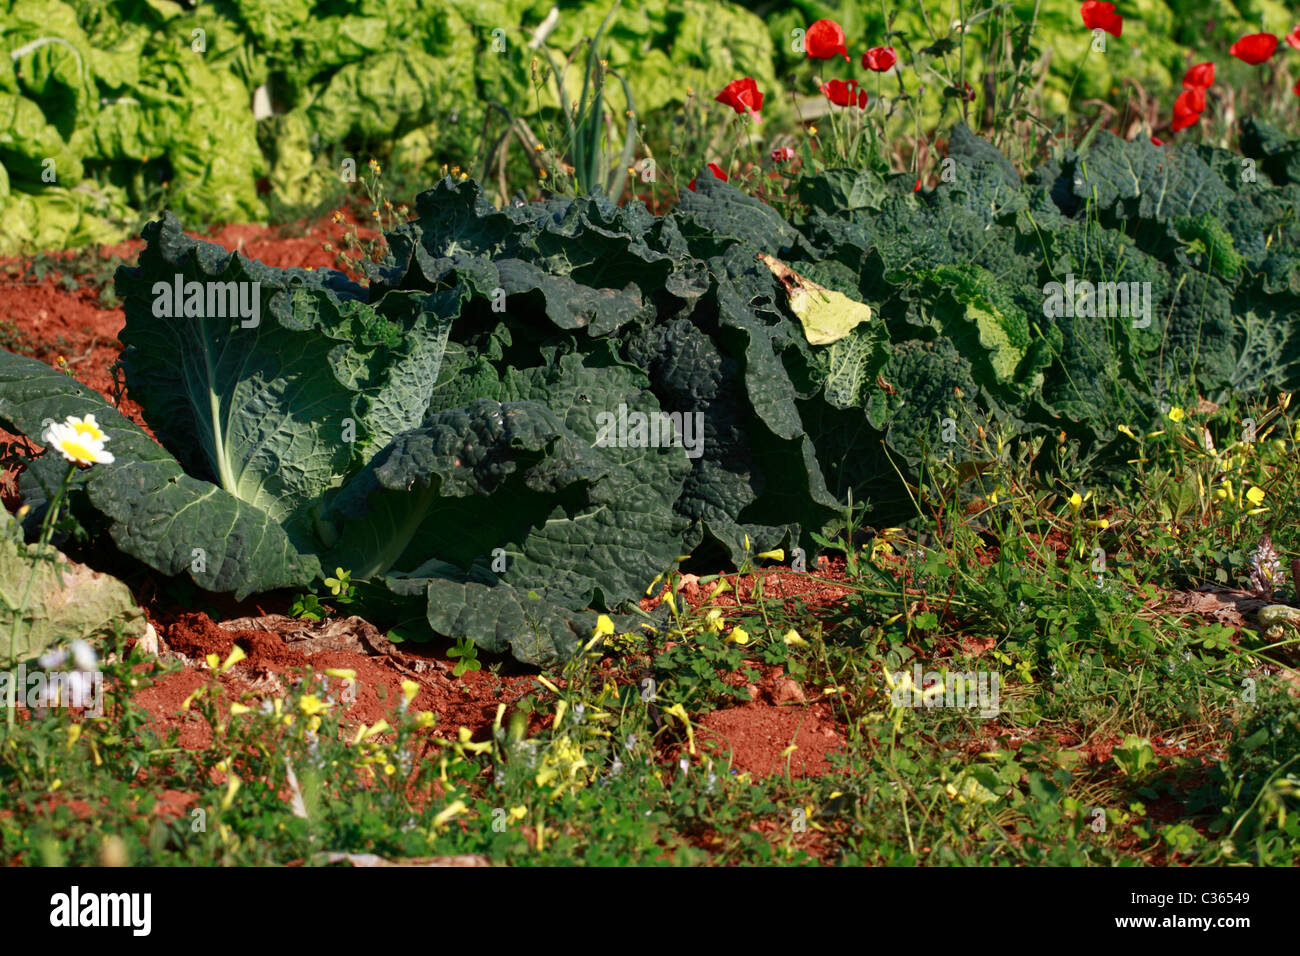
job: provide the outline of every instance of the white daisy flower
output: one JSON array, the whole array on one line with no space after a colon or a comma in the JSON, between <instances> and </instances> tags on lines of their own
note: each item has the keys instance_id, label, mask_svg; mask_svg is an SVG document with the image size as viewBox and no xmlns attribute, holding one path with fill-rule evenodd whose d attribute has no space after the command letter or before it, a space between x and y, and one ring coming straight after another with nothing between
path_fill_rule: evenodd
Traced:
<instances>
[{"instance_id":1,"label":"white daisy flower","mask_svg":"<svg viewBox=\"0 0 1300 956\"><path fill-rule=\"evenodd\" d=\"M92 421L86 422L69 416L68 422L51 424L42 435L42 441L48 446L56 450L70 462L78 465L103 464L110 464L114 462L114 456L103 449L106 438L98 439L91 436L98 431L92 416L86 416Z\"/></svg>"}]
</instances>

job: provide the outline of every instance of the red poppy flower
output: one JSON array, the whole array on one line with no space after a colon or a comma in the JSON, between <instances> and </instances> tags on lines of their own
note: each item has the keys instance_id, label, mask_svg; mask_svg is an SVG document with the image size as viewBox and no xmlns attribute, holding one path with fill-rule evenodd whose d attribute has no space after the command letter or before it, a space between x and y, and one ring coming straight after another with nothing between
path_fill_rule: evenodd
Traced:
<instances>
[{"instance_id":1,"label":"red poppy flower","mask_svg":"<svg viewBox=\"0 0 1300 956\"><path fill-rule=\"evenodd\" d=\"M1188 69L1183 79L1183 85L1189 87L1198 87L1204 90L1213 85L1215 74L1215 65L1211 62L1206 62L1194 66Z\"/></svg>"},{"instance_id":2,"label":"red poppy flower","mask_svg":"<svg viewBox=\"0 0 1300 956\"><path fill-rule=\"evenodd\" d=\"M1187 88L1174 100L1172 130L1176 132L1191 126L1198 122L1205 106L1204 91L1197 88Z\"/></svg>"},{"instance_id":3,"label":"red poppy flower","mask_svg":"<svg viewBox=\"0 0 1300 956\"><path fill-rule=\"evenodd\" d=\"M1164 141L1154 135L1149 138L1152 144L1159 147L1164 145Z\"/></svg>"},{"instance_id":4,"label":"red poppy flower","mask_svg":"<svg viewBox=\"0 0 1300 956\"><path fill-rule=\"evenodd\" d=\"M708 169L713 173L715 177L725 182L728 181L728 176L721 167L711 162L707 164ZM687 185L690 190L695 191L696 180L693 177Z\"/></svg>"},{"instance_id":5,"label":"red poppy flower","mask_svg":"<svg viewBox=\"0 0 1300 956\"><path fill-rule=\"evenodd\" d=\"M731 107L738 113L752 112L757 113L761 110L764 96L757 88L756 81L750 76L730 82L715 99L720 102Z\"/></svg>"},{"instance_id":6,"label":"red poppy flower","mask_svg":"<svg viewBox=\"0 0 1300 956\"><path fill-rule=\"evenodd\" d=\"M1297 25L1293 31L1284 37L1286 43L1294 49L1300 50L1300 25Z\"/></svg>"},{"instance_id":7,"label":"red poppy flower","mask_svg":"<svg viewBox=\"0 0 1300 956\"><path fill-rule=\"evenodd\" d=\"M1258 65L1269 59L1277 47L1278 39L1275 35L1268 33L1257 33L1243 36L1230 47L1229 54L1251 65Z\"/></svg>"},{"instance_id":8,"label":"red poppy flower","mask_svg":"<svg viewBox=\"0 0 1300 956\"><path fill-rule=\"evenodd\" d=\"M1081 5L1081 13L1084 24L1089 30L1100 29L1118 38L1121 36L1123 19L1116 12L1115 4L1096 0L1088 0Z\"/></svg>"},{"instance_id":9,"label":"red poppy flower","mask_svg":"<svg viewBox=\"0 0 1300 956\"><path fill-rule=\"evenodd\" d=\"M780 162L792 160L796 155L793 148L787 146L785 147L778 147L773 149L770 154L771 158L774 162Z\"/></svg>"},{"instance_id":10,"label":"red poppy flower","mask_svg":"<svg viewBox=\"0 0 1300 956\"><path fill-rule=\"evenodd\" d=\"M834 105L845 107L854 105L857 95L857 83L854 79L846 81L834 79L821 86L821 90Z\"/></svg>"},{"instance_id":11,"label":"red poppy flower","mask_svg":"<svg viewBox=\"0 0 1300 956\"><path fill-rule=\"evenodd\" d=\"M1204 104L1204 92L1193 88L1186 90L1175 99L1173 110L1173 119L1170 127L1173 132L1178 132L1195 124L1199 121ZM1198 92L1200 96L1200 108L1197 108L1197 102L1195 97Z\"/></svg>"},{"instance_id":12,"label":"red poppy flower","mask_svg":"<svg viewBox=\"0 0 1300 956\"><path fill-rule=\"evenodd\" d=\"M919 192L922 184L922 180L919 176L915 184L913 192Z\"/></svg>"},{"instance_id":13,"label":"red poppy flower","mask_svg":"<svg viewBox=\"0 0 1300 956\"><path fill-rule=\"evenodd\" d=\"M857 106L862 110L866 110L868 103L868 95L866 91L859 88Z\"/></svg>"},{"instance_id":14,"label":"red poppy flower","mask_svg":"<svg viewBox=\"0 0 1300 956\"><path fill-rule=\"evenodd\" d=\"M891 47L874 47L863 54L862 61L863 67L875 72L885 72L892 68L897 61L896 51Z\"/></svg>"},{"instance_id":15,"label":"red poppy flower","mask_svg":"<svg viewBox=\"0 0 1300 956\"><path fill-rule=\"evenodd\" d=\"M1194 113L1199 114L1205 110L1205 91L1198 87L1188 87L1174 100L1174 114L1185 113Z\"/></svg>"},{"instance_id":16,"label":"red poppy flower","mask_svg":"<svg viewBox=\"0 0 1300 956\"><path fill-rule=\"evenodd\" d=\"M817 59L832 59L838 54L849 60L847 51L845 34L841 26L833 20L821 19L809 26L805 34L804 41L806 51L809 57Z\"/></svg>"},{"instance_id":17,"label":"red poppy flower","mask_svg":"<svg viewBox=\"0 0 1300 956\"><path fill-rule=\"evenodd\" d=\"M1300 96L1300 81L1298 81L1293 89L1293 91L1296 95Z\"/></svg>"}]
</instances>

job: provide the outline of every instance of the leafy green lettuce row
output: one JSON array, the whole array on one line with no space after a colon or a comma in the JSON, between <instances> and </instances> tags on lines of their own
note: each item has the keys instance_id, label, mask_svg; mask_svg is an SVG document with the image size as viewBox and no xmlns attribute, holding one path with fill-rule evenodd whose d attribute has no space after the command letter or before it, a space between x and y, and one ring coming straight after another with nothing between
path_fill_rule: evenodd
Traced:
<instances>
[{"instance_id":1,"label":"leafy green lettuce row","mask_svg":"<svg viewBox=\"0 0 1300 956\"><path fill-rule=\"evenodd\" d=\"M392 143L391 163L415 170L440 161L465 164L480 151L487 118L500 130L506 121L489 103L511 110L540 131L560 106L544 72L535 88L530 31L542 23L553 5L542 0L487 0L469 5L443 0L243 0L199 5L139 0L0 0L0 167L0 213L7 228L0 235L0 255L120 239L135 209L156 208L163 193L170 209L190 221L263 221L268 211L258 193L258 179L266 175L276 197L291 206L321 203L338 173L325 159L330 147L358 150L377 142ZM603 39L602 56L636 93L640 111L658 110L687 98L687 87L716 91L740 75L753 75L764 90L776 90L771 43L760 17L746 10L701 0L651 0L624 9ZM565 6L549 42L565 52L596 30L609 4L592 1ZM564 81L574 103L581 70L571 64ZM253 102L259 91L276 113L254 117ZM787 107L774 98L766 111L778 122ZM43 178L52 160L57 181Z\"/></svg>"}]
</instances>

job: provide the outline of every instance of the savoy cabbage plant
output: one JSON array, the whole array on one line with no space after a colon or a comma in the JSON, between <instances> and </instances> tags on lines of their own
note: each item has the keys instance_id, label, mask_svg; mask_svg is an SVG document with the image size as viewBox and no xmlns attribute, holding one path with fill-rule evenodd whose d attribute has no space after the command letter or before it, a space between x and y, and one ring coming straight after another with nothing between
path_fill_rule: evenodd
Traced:
<instances>
[{"instance_id":1,"label":"savoy cabbage plant","mask_svg":"<svg viewBox=\"0 0 1300 956\"><path fill-rule=\"evenodd\" d=\"M147 566L235 596L314 585L325 568L348 568L372 617L418 607L432 631L539 663L569 656L591 634L597 611L629 612L649 582L685 553L715 565L738 564L763 550L806 547L850 493L887 521L927 456L969 456L977 425L1018 433L1064 430L1104 452L1118 425L1145 426L1192 384L1205 398L1296 383L1300 308L1300 184L1279 134L1248 121L1241 137L1252 158L1196 146L1161 147L1100 135L1083 156L1071 150L1025 177L962 126L951 135L952 181L915 194L906 178L834 169L800 182L801 216L794 222L705 171L668 216L595 198L492 207L474 182L443 181L418 197L414 219L387 235L390 254L362 286L331 270L274 269L187 235L171 214L146 226L140 261L116 276L126 314L121 365L157 442L89 390L32 359L0 355L0 426L35 436L45 419L93 412L111 437L119 463L79 474L69 492L77 520ZM812 345L768 261L869 308L870 319L826 344ZM1141 314L1047 305L1050 290L1107 284L1146 295ZM21 482L35 519L64 472L45 456L32 458ZM257 304L250 317L213 311L202 294L212 289L251 290Z\"/></svg>"}]
</instances>

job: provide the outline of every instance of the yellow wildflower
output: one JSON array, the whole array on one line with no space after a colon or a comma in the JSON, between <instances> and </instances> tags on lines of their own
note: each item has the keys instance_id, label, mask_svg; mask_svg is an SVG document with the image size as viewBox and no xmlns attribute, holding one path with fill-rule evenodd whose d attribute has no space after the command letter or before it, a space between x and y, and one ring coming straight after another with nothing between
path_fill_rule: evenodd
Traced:
<instances>
[{"instance_id":1,"label":"yellow wildflower","mask_svg":"<svg viewBox=\"0 0 1300 956\"><path fill-rule=\"evenodd\" d=\"M686 730L688 738L688 750L691 755L695 755L696 751L692 724L688 715L684 707L681 703L677 703L663 710L666 715L675 717L682 722Z\"/></svg>"},{"instance_id":2,"label":"yellow wildflower","mask_svg":"<svg viewBox=\"0 0 1300 956\"><path fill-rule=\"evenodd\" d=\"M238 663L246 658L246 653L241 646L237 645L233 646L231 651L220 667L220 672L224 673L228 671Z\"/></svg>"},{"instance_id":3,"label":"yellow wildflower","mask_svg":"<svg viewBox=\"0 0 1300 956\"><path fill-rule=\"evenodd\" d=\"M299 708L303 714L310 716L315 716L328 710L330 706L322 701L314 694L308 694L299 699Z\"/></svg>"},{"instance_id":4,"label":"yellow wildflower","mask_svg":"<svg viewBox=\"0 0 1300 956\"><path fill-rule=\"evenodd\" d=\"M796 647L805 647L809 646L808 642L799 634L797 630L791 629L783 637L783 641L787 646Z\"/></svg>"},{"instance_id":5,"label":"yellow wildflower","mask_svg":"<svg viewBox=\"0 0 1300 956\"><path fill-rule=\"evenodd\" d=\"M458 742L461 748L476 754L481 754L490 751L493 745L491 741L487 741L476 743L471 741L472 731L465 727L460 727L458 731Z\"/></svg>"},{"instance_id":6,"label":"yellow wildflower","mask_svg":"<svg viewBox=\"0 0 1300 956\"><path fill-rule=\"evenodd\" d=\"M359 726L353 741L354 744L391 729L387 721L381 718L374 725L367 727L364 723Z\"/></svg>"},{"instance_id":7,"label":"yellow wildflower","mask_svg":"<svg viewBox=\"0 0 1300 956\"><path fill-rule=\"evenodd\" d=\"M433 821L434 827L441 827L455 817L468 811L468 808L464 801L457 799L436 815Z\"/></svg>"},{"instance_id":8,"label":"yellow wildflower","mask_svg":"<svg viewBox=\"0 0 1300 956\"><path fill-rule=\"evenodd\" d=\"M226 791L220 802L220 809L224 810L229 809L241 785L239 778L232 773L229 778Z\"/></svg>"},{"instance_id":9,"label":"yellow wildflower","mask_svg":"<svg viewBox=\"0 0 1300 956\"><path fill-rule=\"evenodd\" d=\"M561 693L559 687L545 677L539 674L536 678L540 684L552 692L557 694Z\"/></svg>"}]
</instances>

